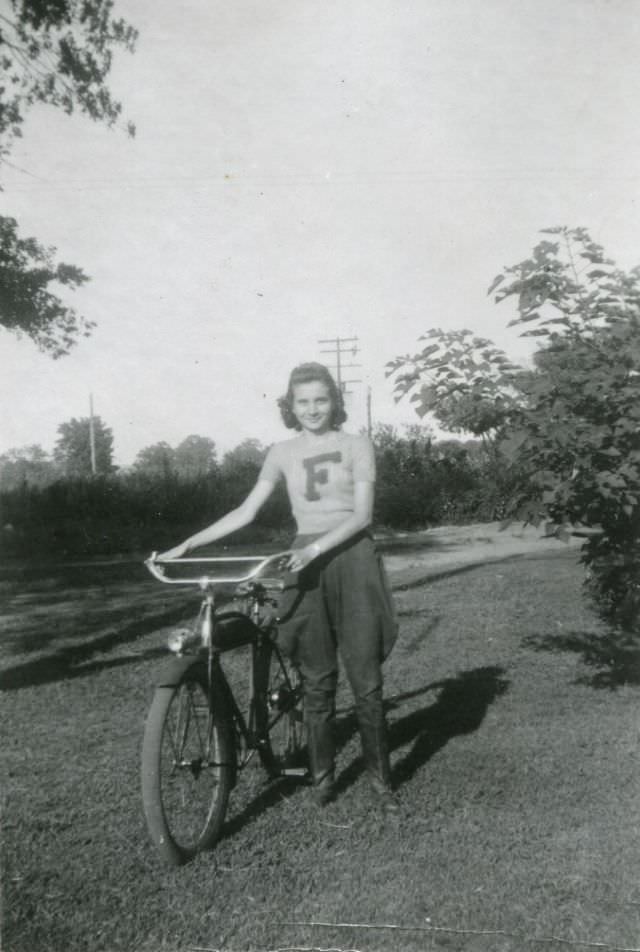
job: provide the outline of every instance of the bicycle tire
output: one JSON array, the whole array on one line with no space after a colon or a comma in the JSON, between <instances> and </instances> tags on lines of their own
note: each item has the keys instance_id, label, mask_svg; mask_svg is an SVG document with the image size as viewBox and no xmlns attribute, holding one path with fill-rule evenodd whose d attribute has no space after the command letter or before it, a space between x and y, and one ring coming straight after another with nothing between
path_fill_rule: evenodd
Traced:
<instances>
[{"instance_id":1,"label":"bicycle tire","mask_svg":"<svg viewBox=\"0 0 640 952\"><path fill-rule=\"evenodd\" d=\"M232 720L222 692L214 692L213 710L209 705L205 663L194 659L194 664L186 668L175 684L157 687L146 721L142 753L142 794L145 817L152 840L164 861L173 867L188 862L198 853L213 846L223 825L235 771L235 750Z\"/></svg>"},{"instance_id":2,"label":"bicycle tire","mask_svg":"<svg viewBox=\"0 0 640 952\"><path fill-rule=\"evenodd\" d=\"M303 710L302 683L298 671L281 652L272 637L264 637L256 647L254 672L256 729L258 737L258 750L261 761L271 778L286 776L306 776L308 772Z\"/></svg>"}]
</instances>

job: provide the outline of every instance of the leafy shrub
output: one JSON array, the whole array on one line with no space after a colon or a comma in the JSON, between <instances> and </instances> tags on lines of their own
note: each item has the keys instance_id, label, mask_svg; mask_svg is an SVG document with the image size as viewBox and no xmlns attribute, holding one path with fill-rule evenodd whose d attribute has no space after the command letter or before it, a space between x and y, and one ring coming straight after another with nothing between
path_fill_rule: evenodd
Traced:
<instances>
[{"instance_id":1,"label":"leafy shrub","mask_svg":"<svg viewBox=\"0 0 640 952\"><path fill-rule=\"evenodd\" d=\"M581 523L598 529L583 545L583 559L588 567L587 588L605 619L628 630L640 631L640 547L638 542L640 490L640 268L622 273L584 229L546 228L551 238L540 241L529 258L497 275L490 288L497 302L516 297L518 314L509 324L524 326L523 336L535 336L541 344L531 371L512 364L489 342L473 337L470 331L447 333L437 330L425 335L429 343L414 357L399 357L389 363L389 374L395 376L398 399L409 395L421 415L431 411L443 424L481 434L494 460L492 483L504 490L505 512L538 523L546 518L559 537L568 534L570 524Z\"/></svg>"}]
</instances>

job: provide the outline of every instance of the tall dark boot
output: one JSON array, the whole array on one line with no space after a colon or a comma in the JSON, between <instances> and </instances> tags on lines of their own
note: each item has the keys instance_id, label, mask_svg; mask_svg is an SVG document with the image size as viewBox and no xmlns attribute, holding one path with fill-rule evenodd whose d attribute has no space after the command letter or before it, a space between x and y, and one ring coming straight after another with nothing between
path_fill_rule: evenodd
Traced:
<instances>
[{"instance_id":1,"label":"tall dark boot","mask_svg":"<svg viewBox=\"0 0 640 952\"><path fill-rule=\"evenodd\" d=\"M392 789L390 764L386 724L381 699L374 698L365 700L358 705L358 716L364 762L371 787L385 813L394 814L398 812L399 806Z\"/></svg>"},{"instance_id":2,"label":"tall dark boot","mask_svg":"<svg viewBox=\"0 0 640 952\"><path fill-rule=\"evenodd\" d=\"M307 738L312 779L316 801L323 806L330 802L334 794L335 756L335 747L332 718L314 716L306 718Z\"/></svg>"}]
</instances>

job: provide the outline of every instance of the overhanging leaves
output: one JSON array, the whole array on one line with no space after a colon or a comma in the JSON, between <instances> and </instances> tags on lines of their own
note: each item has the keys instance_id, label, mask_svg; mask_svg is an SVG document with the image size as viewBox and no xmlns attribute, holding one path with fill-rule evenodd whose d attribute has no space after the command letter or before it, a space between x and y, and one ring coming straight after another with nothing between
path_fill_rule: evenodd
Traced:
<instances>
[{"instance_id":1,"label":"overhanging leaves","mask_svg":"<svg viewBox=\"0 0 640 952\"><path fill-rule=\"evenodd\" d=\"M122 108L107 86L114 50L134 51L137 31L124 20L113 16L113 0L8 0L0 14L0 63L4 79L0 86L0 160L9 154L14 140L21 135L25 116L34 104L41 103L56 107L69 114L77 111L110 127L121 121ZM54 262L54 250L42 247L35 239L19 239L15 220L3 217L0 221L0 325L15 333L29 336L40 349L56 357L68 353L79 337L90 333L93 322L83 319L57 295L62 288L75 289L89 279L78 267ZM131 122L125 125L130 136L135 132Z\"/></svg>"},{"instance_id":2,"label":"overhanging leaves","mask_svg":"<svg viewBox=\"0 0 640 952\"><path fill-rule=\"evenodd\" d=\"M43 247L33 238L19 238L15 219L0 216L0 325L18 334L30 337L41 350L57 357L67 354L79 335L88 335L94 325L81 317L58 296L57 290L63 288L74 290L88 281L88 277L78 267L55 262L53 249Z\"/></svg>"}]
</instances>

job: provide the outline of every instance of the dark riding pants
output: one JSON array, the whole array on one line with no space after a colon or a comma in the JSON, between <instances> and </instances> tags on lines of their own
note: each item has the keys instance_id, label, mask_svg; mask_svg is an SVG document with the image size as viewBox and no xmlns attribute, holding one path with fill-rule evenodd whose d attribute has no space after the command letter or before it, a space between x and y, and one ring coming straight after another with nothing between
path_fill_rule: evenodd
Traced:
<instances>
[{"instance_id":1,"label":"dark riding pants","mask_svg":"<svg viewBox=\"0 0 640 952\"><path fill-rule=\"evenodd\" d=\"M332 726L335 713L335 698L338 676L338 652L341 658L352 690L368 768L388 782L388 763L382 702L382 663L392 649L397 636L397 625L390 591L383 565L369 533L361 533L317 559L291 580L280 609L279 643L300 670L304 685L306 718L314 779L333 771L333 749ZM292 547L299 548L310 543L317 536L299 536Z\"/></svg>"}]
</instances>

